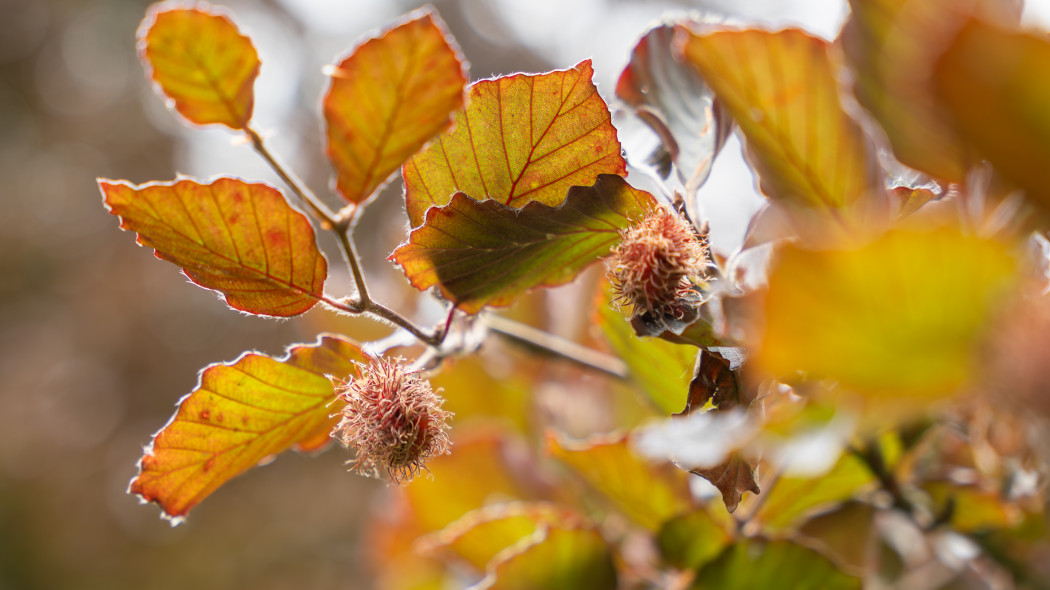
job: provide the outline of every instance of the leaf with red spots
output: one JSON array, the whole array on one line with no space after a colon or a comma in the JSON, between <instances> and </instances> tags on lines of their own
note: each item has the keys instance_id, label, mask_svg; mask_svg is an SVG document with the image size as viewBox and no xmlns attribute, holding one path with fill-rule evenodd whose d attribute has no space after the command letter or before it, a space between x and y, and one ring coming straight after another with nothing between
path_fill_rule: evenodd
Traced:
<instances>
[{"instance_id":1,"label":"leaf with red spots","mask_svg":"<svg viewBox=\"0 0 1050 590\"><path fill-rule=\"evenodd\" d=\"M602 175L592 187L573 187L564 202L554 207L533 200L518 211L493 200L478 201L458 192L448 204L428 210L425 223L411 232L409 240L390 255L403 269L414 286L421 291L437 285L444 296L468 313L475 313L485 306L507 306L521 293L536 287L559 285L570 281L584 268L605 256L619 239L619 232L653 208L656 202L648 193L632 188L620 176Z\"/></svg>"},{"instance_id":2,"label":"leaf with red spots","mask_svg":"<svg viewBox=\"0 0 1050 590\"><path fill-rule=\"evenodd\" d=\"M330 86L323 103L328 145L327 154L337 173L336 187L343 197L354 204L364 201L400 167L404 161L434 136L449 127L452 113L462 106L466 77L462 60L457 49L435 14L428 10L411 15L411 19L360 45L334 69Z\"/></svg>"},{"instance_id":3,"label":"leaf with red spots","mask_svg":"<svg viewBox=\"0 0 1050 590\"><path fill-rule=\"evenodd\" d=\"M295 346L282 360L248 352L231 363L211 365L202 371L198 387L180 400L176 414L153 438L139 464L140 473L130 482L129 491L161 506L167 518L178 521L192 508L227 481L273 455L292 448L304 451L318 450L327 443L340 406L330 376L343 379L352 373L355 361L365 360L357 346L336 336L322 336L317 344Z\"/></svg>"},{"instance_id":4,"label":"leaf with red spots","mask_svg":"<svg viewBox=\"0 0 1050 590\"><path fill-rule=\"evenodd\" d=\"M590 61L585 60L571 69L536 75L519 74L478 82L472 85L467 107L458 113L452 130L441 135L425 150L407 161L403 167L407 210L413 226L422 225L427 208L448 204L454 194L461 193L478 200L491 199L512 207L521 207L533 201L554 207L563 202L570 186L593 184L599 174L626 175L626 167L607 106L591 80L593 72Z\"/></svg>"},{"instance_id":5,"label":"leaf with red spots","mask_svg":"<svg viewBox=\"0 0 1050 590\"><path fill-rule=\"evenodd\" d=\"M758 176L761 190L772 200L795 211L805 211L809 217L815 212L852 226L850 212L862 213L867 196L881 194L882 186L872 147L860 128L845 112L839 98L839 88L827 42L796 29L778 31L705 29L698 33L682 28L681 45L685 58L697 67L723 106L733 117L745 138L748 155Z\"/></svg>"},{"instance_id":6,"label":"leaf with red spots","mask_svg":"<svg viewBox=\"0 0 1050 590\"><path fill-rule=\"evenodd\" d=\"M298 315L312 308L323 295L323 287L327 274L327 262L317 247L313 230L306 217L289 206L281 193L268 185L247 183L236 178L219 178L205 185L186 178L168 183L131 184L124 181L99 180L99 184L110 212L120 217L122 229L137 232L137 243L155 249L156 256L174 263L196 284L222 293L230 307L255 314L282 317Z\"/></svg>"},{"instance_id":7,"label":"leaf with red spots","mask_svg":"<svg viewBox=\"0 0 1050 590\"><path fill-rule=\"evenodd\" d=\"M193 8L178 8L172 3L162 3L152 8L140 27L138 34L140 54L157 86L172 102L176 110L191 122L199 125L222 124L234 129L246 129L251 118L254 104L253 84L261 66L257 53L249 38L241 34L234 23L227 17L201 6Z\"/></svg>"}]
</instances>

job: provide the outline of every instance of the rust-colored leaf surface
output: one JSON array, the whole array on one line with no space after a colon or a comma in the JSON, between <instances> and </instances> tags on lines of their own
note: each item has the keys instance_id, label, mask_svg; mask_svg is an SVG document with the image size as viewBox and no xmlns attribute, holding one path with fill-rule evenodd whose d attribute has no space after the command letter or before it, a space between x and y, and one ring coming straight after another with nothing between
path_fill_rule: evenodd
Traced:
<instances>
[{"instance_id":1,"label":"rust-colored leaf surface","mask_svg":"<svg viewBox=\"0 0 1050 590\"><path fill-rule=\"evenodd\" d=\"M721 464L708 468L694 468L689 472L706 479L718 489L721 494L726 509L730 512L734 512L741 500L744 492L760 494L760 488L756 480L754 472L757 461L751 460L744 457L738 452L734 452Z\"/></svg>"},{"instance_id":2,"label":"rust-colored leaf surface","mask_svg":"<svg viewBox=\"0 0 1050 590\"><path fill-rule=\"evenodd\" d=\"M990 161L1003 176L1023 187L1031 198L1050 209L1050 181L1046 173L1046 163L1050 161L1050 77L1050 45L1045 36L1007 30L972 19L964 26L936 67L935 80L940 99L951 114L958 130L982 157Z\"/></svg>"},{"instance_id":3,"label":"rust-colored leaf surface","mask_svg":"<svg viewBox=\"0 0 1050 590\"><path fill-rule=\"evenodd\" d=\"M204 185L188 178L166 183L131 184L124 181L99 180L105 204L111 213L120 217L122 229L138 233L138 244L154 248L156 256L178 265L195 284L222 293L230 307L255 314L282 317L298 315L312 308L322 296L328 263L317 247L313 230L306 217L289 206L282 195L271 186L225 177Z\"/></svg>"},{"instance_id":4,"label":"rust-colored leaf surface","mask_svg":"<svg viewBox=\"0 0 1050 590\"><path fill-rule=\"evenodd\" d=\"M446 205L457 192L479 200L492 199L510 207L521 207L532 201L554 206L564 201L570 186L591 186L599 174L626 175L626 167L607 106L591 80L593 71L590 61L585 60L571 69L536 75L519 74L476 82L472 85L467 107L456 115L453 129L437 138L427 149L408 160L403 167L407 210L413 226L422 224L428 207Z\"/></svg>"},{"instance_id":5,"label":"rust-colored leaf surface","mask_svg":"<svg viewBox=\"0 0 1050 590\"><path fill-rule=\"evenodd\" d=\"M327 136L327 154L336 171L336 187L343 197L353 203L364 201L400 167L404 161L434 136L449 127L453 112L462 107L466 76L463 63L458 51L438 17L429 10L411 14L410 19L361 44L335 68L323 105Z\"/></svg>"},{"instance_id":6,"label":"rust-colored leaf surface","mask_svg":"<svg viewBox=\"0 0 1050 590\"><path fill-rule=\"evenodd\" d=\"M246 128L252 115L254 100L253 85L260 68L260 61L251 40L240 33L236 26L229 18L202 5L191 8L178 8L173 2L154 5L138 30L140 54L157 86L173 103L175 109L189 121L199 125L220 124L239 130Z\"/></svg>"},{"instance_id":7,"label":"rust-colored leaf surface","mask_svg":"<svg viewBox=\"0 0 1050 590\"><path fill-rule=\"evenodd\" d=\"M746 139L748 154L760 181L760 188L769 198L787 205L813 210L846 210L873 191L881 191L873 151L859 127L844 111L838 97L838 82L834 75L827 42L794 29L772 32L760 30L715 30L698 34L682 28L682 48L685 58L697 67L722 104L733 117Z\"/></svg>"},{"instance_id":8,"label":"rust-colored leaf surface","mask_svg":"<svg viewBox=\"0 0 1050 590\"><path fill-rule=\"evenodd\" d=\"M968 14L976 14L1004 23L1018 20L1020 3L995 0L850 0L851 16L844 26L841 37L845 56L854 73L854 92L858 101L882 126L897 158L903 163L945 181L962 182L969 164L965 148L944 109L936 101L931 88L931 76L934 63Z\"/></svg>"},{"instance_id":9,"label":"rust-colored leaf surface","mask_svg":"<svg viewBox=\"0 0 1050 590\"><path fill-rule=\"evenodd\" d=\"M605 256L619 239L620 231L646 214L656 203L650 194L630 187L620 176L602 175L592 187L573 187L561 205L551 206L533 200L518 211L493 200L479 201L458 192L448 204L427 210L425 223L411 232L409 240L391 255L417 289L424 290L437 285L444 296L468 313L475 313L485 306L507 306L522 293L535 287L560 285L570 281L584 268Z\"/></svg>"},{"instance_id":10,"label":"rust-colored leaf surface","mask_svg":"<svg viewBox=\"0 0 1050 590\"><path fill-rule=\"evenodd\" d=\"M353 362L365 360L357 346L336 336L322 336L317 344L295 346L283 360L248 352L232 363L211 365L202 372L198 387L180 400L176 414L153 438L139 464L140 473L130 482L129 491L159 505L167 517L177 520L227 481L269 457L293 447L305 451L320 449L328 442L330 431L337 419L330 416L339 410L330 376L345 378L353 372Z\"/></svg>"}]
</instances>

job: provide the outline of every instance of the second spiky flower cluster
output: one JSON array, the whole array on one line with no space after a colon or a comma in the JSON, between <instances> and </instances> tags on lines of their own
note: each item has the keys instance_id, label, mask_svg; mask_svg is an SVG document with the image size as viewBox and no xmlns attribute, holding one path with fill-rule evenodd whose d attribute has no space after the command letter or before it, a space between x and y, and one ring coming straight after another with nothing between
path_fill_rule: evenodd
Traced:
<instances>
[{"instance_id":1,"label":"second spiky flower cluster","mask_svg":"<svg viewBox=\"0 0 1050 590\"><path fill-rule=\"evenodd\" d=\"M608 266L608 276L613 288L613 304L630 308L634 316L647 312L658 318L682 318L686 307L692 305L696 298L696 287L702 280L709 262L709 251L706 241L699 236L693 226L683 216L661 206L648 216L622 233L621 242L613 251Z\"/></svg>"}]
</instances>

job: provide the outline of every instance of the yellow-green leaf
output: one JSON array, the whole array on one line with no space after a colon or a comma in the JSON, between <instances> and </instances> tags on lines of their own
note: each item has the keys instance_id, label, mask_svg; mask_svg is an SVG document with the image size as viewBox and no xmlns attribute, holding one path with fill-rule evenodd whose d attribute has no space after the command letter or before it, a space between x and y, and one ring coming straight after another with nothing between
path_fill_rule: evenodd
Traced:
<instances>
[{"instance_id":1,"label":"yellow-green leaf","mask_svg":"<svg viewBox=\"0 0 1050 590\"><path fill-rule=\"evenodd\" d=\"M812 550L787 541L765 541L757 538L737 542L728 547L718 558L700 569L691 590L753 590L761 588L780 588L796 590L860 590L861 581L840 571L829 561Z\"/></svg>"},{"instance_id":2,"label":"yellow-green leaf","mask_svg":"<svg viewBox=\"0 0 1050 590\"><path fill-rule=\"evenodd\" d=\"M838 96L838 81L835 76L827 42L795 29L772 32L760 30L714 30L695 33L682 28L682 50L686 59L696 66L723 106L731 114L745 137L750 160L759 178L761 191L773 200L797 209L832 211L837 216L882 189L872 148L857 124L844 112Z\"/></svg>"},{"instance_id":3,"label":"yellow-green leaf","mask_svg":"<svg viewBox=\"0 0 1050 590\"><path fill-rule=\"evenodd\" d=\"M271 456L291 448L309 451L324 447L337 418L332 417L339 409L330 375L345 379L353 370L353 362L365 360L357 346L336 336L322 336L317 344L296 346L282 360L248 352L231 363L210 365L201 373L199 386L180 400L176 414L153 438L139 464L139 472L129 485L129 492L161 506L167 518L181 519L197 504L227 481Z\"/></svg>"},{"instance_id":4,"label":"yellow-green leaf","mask_svg":"<svg viewBox=\"0 0 1050 590\"><path fill-rule=\"evenodd\" d=\"M667 464L659 465L649 463L631 450L626 436L602 438L578 443L561 442L555 435L547 435L547 447L552 455L567 465L613 503L615 507L638 524L655 532L667 519L690 510L692 506L688 489L687 474Z\"/></svg>"},{"instance_id":5,"label":"yellow-green leaf","mask_svg":"<svg viewBox=\"0 0 1050 590\"><path fill-rule=\"evenodd\" d=\"M327 135L327 154L336 171L336 186L341 195L350 202L357 203L366 199L400 167L405 160L432 138L450 125L452 113L462 106L466 76L459 52L438 17L430 9L413 14L404 22L361 44L333 70L330 86L323 103Z\"/></svg>"},{"instance_id":6,"label":"yellow-green leaf","mask_svg":"<svg viewBox=\"0 0 1050 590\"><path fill-rule=\"evenodd\" d=\"M254 103L253 84L261 66L257 53L249 38L241 34L234 23L227 17L201 4L191 8L179 8L174 2L154 5L140 27L138 34L140 54L157 86L173 103L175 109L194 124L221 124L237 130L246 129L251 118Z\"/></svg>"},{"instance_id":7,"label":"yellow-green leaf","mask_svg":"<svg viewBox=\"0 0 1050 590\"><path fill-rule=\"evenodd\" d=\"M569 528L566 524L556 527L544 528L493 560L485 580L473 587L477 590L577 590L583 588L591 590L613 590L617 588L617 574L611 549L598 532L590 527Z\"/></svg>"},{"instance_id":8,"label":"yellow-green leaf","mask_svg":"<svg viewBox=\"0 0 1050 590\"><path fill-rule=\"evenodd\" d=\"M422 224L428 208L447 204L455 193L463 193L477 200L492 199L510 207L521 207L532 201L554 206L563 202L570 186L591 186L600 174L626 175L626 167L607 106L591 80L593 72L590 61L585 60L571 69L536 75L519 74L476 82L472 85L467 106L456 115L453 129L439 136L429 147L406 162L403 171L406 188L406 207L413 226Z\"/></svg>"},{"instance_id":9,"label":"yellow-green leaf","mask_svg":"<svg viewBox=\"0 0 1050 590\"><path fill-rule=\"evenodd\" d=\"M900 403L908 399L920 401L952 393L972 375L980 339L1013 284L1018 263L1007 244L965 234L953 226L934 229L898 229L867 245L849 251L812 251L786 245L775 257L763 306L765 333L755 345L754 365L776 376L795 378L801 371L809 379L832 379L849 389Z\"/></svg>"},{"instance_id":10,"label":"yellow-green leaf","mask_svg":"<svg viewBox=\"0 0 1050 590\"><path fill-rule=\"evenodd\" d=\"M298 315L312 308L322 296L328 263L317 247L313 230L305 216L292 208L276 189L262 183L248 183L236 178L222 177L206 185L187 179L164 183L131 184L124 181L98 180L105 204L111 213L120 217L121 228L138 234L137 243L154 249L156 256L180 266L188 278L202 287L220 292L231 307L254 314L281 317Z\"/></svg>"}]
</instances>

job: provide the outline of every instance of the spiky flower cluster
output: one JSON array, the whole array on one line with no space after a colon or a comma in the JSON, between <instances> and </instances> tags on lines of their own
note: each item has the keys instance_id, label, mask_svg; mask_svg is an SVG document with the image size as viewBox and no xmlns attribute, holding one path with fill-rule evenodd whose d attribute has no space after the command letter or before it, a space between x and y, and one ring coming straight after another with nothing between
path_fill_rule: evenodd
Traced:
<instances>
[{"instance_id":1,"label":"spiky flower cluster","mask_svg":"<svg viewBox=\"0 0 1050 590\"><path fill-rule=\"evenodd\" d=\"M614 304L621 307L630 307L636 316L647 311L658 318L669 317L681 318L686 300L695 299L693 287L703 278L709 259L707 243L698 237L692 225L681 215L662 207L622 233L621 242L613 251L608 266L608 276L613 288Z\"/></svg>"},{"instance_id":2,"label":"spiky flower cluster","mask_svg":"<svg viewBox=\"0 0 1050 590\"><path fill-rule=\"evenodd\" d=\"M432 457L450 453L451 445L448 434L451 413L442 409L444 400L420 374L408 371L399 362L376 358L368 365L358 365L358 377L343 385L338 392L346 404L341 411L342 417L332 433L333 437L355 452L355 458L348 462L352 470L376 478L384 471L394 483L408 482L421 472Z\"/></svg>"}]
</instances>

